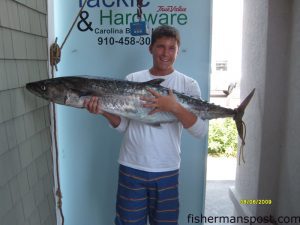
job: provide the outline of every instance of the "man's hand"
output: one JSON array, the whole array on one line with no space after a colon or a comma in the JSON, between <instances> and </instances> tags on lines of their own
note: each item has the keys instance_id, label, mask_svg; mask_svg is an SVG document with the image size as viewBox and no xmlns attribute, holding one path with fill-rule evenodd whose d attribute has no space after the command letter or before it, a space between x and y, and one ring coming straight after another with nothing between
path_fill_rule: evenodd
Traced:
<instances>
[{"instance_id":1,"label":"man's hand","mask_svg":"<svg viewBox=\"0 0 300 225\"><path fill-rule=\"evenodd\" d=\"M90 100L85 100L84 103L84 107L91 113L95 114L99 114L105 117L113 127L115 127L119 126L120 122L121 122L121 118L118 116L107 112L103 110L102 110L101 106L101 102L100 98L96 96L92 96Z\"/></svg>"},{"instance_id":2,"label":"man's hand","mask_svg":"<svg viewBox=\"0 0 300 225\"><path fill-rule=\"evenodd\" d=\"M176 98L172 90L169 90L169 94L167 96L163 96L161 95L157 92L151 89L146 89L155 97L141 97L141 100L146 101L146 103L142 105L147 108L153 108L153 110L149 113L150 115L159 112L168 112L173 113L173 114L182 124L184 128L188 128L192 126L197 120L197 116L183 107L181 104L176 101Z\"/></svg>"},{"instance_id":3,"label":"man's hand","mask_svg":"<svg viewBox=\"0 0 300 225\"><path fill-rule=\"evenodd\" d=\"M146 89L155 97L141 97L141 100L146 101L146 103L142 105L147 108L153 108L153 110L148 114L151 115L158 112L165 112L176 113L180 105L179 104L176 100L176 98L172 90L169 90L169 94L167 96L163 96L161 95L157 92L152 89Z\"/></svg>"},{"instance_id":4,"label":"man's hand","mask_svg":"<svg viewBox=\"0 0 300 225\"><path fill-rule=\"evenodd\" d=\"M103 115L104 113L104 112L101 107L100 99L98 97L94 96L92 96L90 100L85 100L84 103L84 107L91 113L95 114L99 114Z\"/></svg>"}]
</instances>

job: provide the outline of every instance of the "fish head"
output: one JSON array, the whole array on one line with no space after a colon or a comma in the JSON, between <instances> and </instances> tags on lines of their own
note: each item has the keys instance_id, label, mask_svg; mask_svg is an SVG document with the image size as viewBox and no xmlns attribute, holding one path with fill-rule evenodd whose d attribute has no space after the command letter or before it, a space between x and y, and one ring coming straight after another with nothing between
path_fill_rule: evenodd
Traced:
<instances>
[{"instance_id":1,"label":"fish head","mask_svg":"<svg viewBox=\"0 0 300 225\"><path fill-rule=\"evenodd\" d=\"M59 79L57 78L53 79L50 79L44 80L28 83L26 85L27 90L28 90L32 93L42 98L55 103L60 104L65 104L66 99L70 93L71 89L65 85L66 84Z\"/></svg>"}]
</instances>

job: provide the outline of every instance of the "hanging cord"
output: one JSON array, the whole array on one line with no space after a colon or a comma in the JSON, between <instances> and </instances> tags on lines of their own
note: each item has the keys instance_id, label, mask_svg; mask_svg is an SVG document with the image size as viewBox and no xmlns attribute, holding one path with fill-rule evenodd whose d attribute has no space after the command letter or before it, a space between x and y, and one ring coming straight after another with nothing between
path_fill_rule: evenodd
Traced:
<instances>
[{"instance_id":1,"label":"hanging cord","mask_svg":"<svg viewBox=\"0 0 300 225\"><path fill-rule=\"evenodd\" d=\"M239 164L240 166L241 157L244 164L245 162L244 153L244 149L246 134L246 123L245 125L244 121L242 121L242 124L244 132L241 145L240 147L239 156Z\"/></svg>"},{"instance_id":2,"label":"hanging cord","mask_svg":"<svg viewBox=\"0 0 300 225\"><path fill-rule=\"evenodd\" d=\"M143 12L142 13L143 0L137 0L137 16L139 20L140 21L141 21Z\"/></svg>"},{"instance_id":3,"label":"hanging cord","mask_svg":"<svg viewBox=\"0 0 300 225\"><path fill-rule=\"evenodd\" d=\"M64 216L62 208L62 195L60 182L59 163L59 156L57 138L57 131L56 112L55 105L56 104L52 103L52 107L53 123L54 128L53 129L53 139L55 151L55 156L56 172L56 176L57 188L56 192L57 200L57 207L59 210L61 218L62 225L64 225ZM53 51L53 54L55 53L54 51L59 51L60 54L60 50L59 48L55 50L56 47L53 45L57 43L57 37L56 40L54 44L50 47L50 56L51 54L51 47ZM54 66L52 66L51 69L51 78L54 78ZM56 64L55 63L56 72L57 70ZM50 61L51 63L51 58Z\"/></svg>"},{"instance_id":4,"label":"hanging cord","mask_svg":"<svg viewBox=\"0 0 300 225\"><path fill-rule=\"evenodd\" d=\"M50 46L50 64L53 71L53 68L54 66L57 72L57 65L60 61L61 57L61 52L66 42L67 41L70 34L74 27L76 22L81 14L87 2L87 0L85 0L85 1L77 15L66 36L61 46L61 48L57 43L57 37L54 43Z\"/></svg>"},{"instance_id":5,"label":"hanging cord","mask_svg":"<svg viewBox=\"0 0 300 225\"><path fill-rule=\"evenodd\" d=\"M57 130L56 124L57 126L56 119L56 115L55 104L52 104L53 115L54 131L54 142L56 154L56 167L57 185L56 196L58 197L57 204L57 206L60 212L60 214L62 221L62 225L64 225L64 216L62 208L62 195L60 183L59 163L59 157L57 139L57 134L56 130Z\"/></svg>"},{"instance_id":6,"label":"hanging cord","mask_svg":"<svg viewBox=\"0 0 300 225\"><path fill-rule=\"evenodd\" d=\"M54 149L55 147L56 156L55 160L56 164L56 172L57 186L56 195L58 199L57 200L57 206L59 210L62 222L62 225L64 225L65 220L62 208L62 195L60 182L59 163L59 156L57 138L57 126L56 113L55 104L52 104L53 125L54 126L53 135ZM87 1L88 0L85 0L84 4L83 4L68 33L63 42L62 46L60 47L57 42L57 38L55 39L55 43L53 43L50 47L50 56L51 74L51 78L54 78L54 67L57 72L57 64L60 62L61 58L61 52L63 48L64 45L68 39L69 36L78 18L82 12L85 5L86 5Z\"/></svg>"},{"instance_id":7,"label":"hanging cord","mask_svg":"<svg viewBox=\"0 0 300 225\"><path fill-rule=\"evenodd\" d=\"M70 34L73 29L75 24L82 12L84 7L85 7L85 6L87 2L87 0L85 0L85 1L77 15L77 16L74 21L68 33L63 42L61 46L61 49L63 49L64 45L66 42Z\"/></svg>"}]
</instances>

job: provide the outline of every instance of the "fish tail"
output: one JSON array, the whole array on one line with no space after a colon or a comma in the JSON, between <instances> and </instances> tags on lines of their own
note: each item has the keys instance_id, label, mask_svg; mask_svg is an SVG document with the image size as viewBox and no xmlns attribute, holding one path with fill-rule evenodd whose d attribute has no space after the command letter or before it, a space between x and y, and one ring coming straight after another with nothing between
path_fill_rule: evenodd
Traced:
<instances>
[{"instance_id":1,"label":"fish tail","mask_svg":"<svg viewBox=\"0 0 300 225\"><path fill-rule=\"evenodd\" d=\"M235 120L236 125L238 133L239 136L242 142L241 144L239 156L239 165L240 163L240 162L241 157L244 163L245 163L244 155L243 153L243 149L245 144L246 130L246 126L243 120L242 120L244 113L245 110L247 106L254 94L255 90L254 88L250 93L243 101L238 108L235 109L235 115L233 119Z\"/></svg>"}]
</instances>

